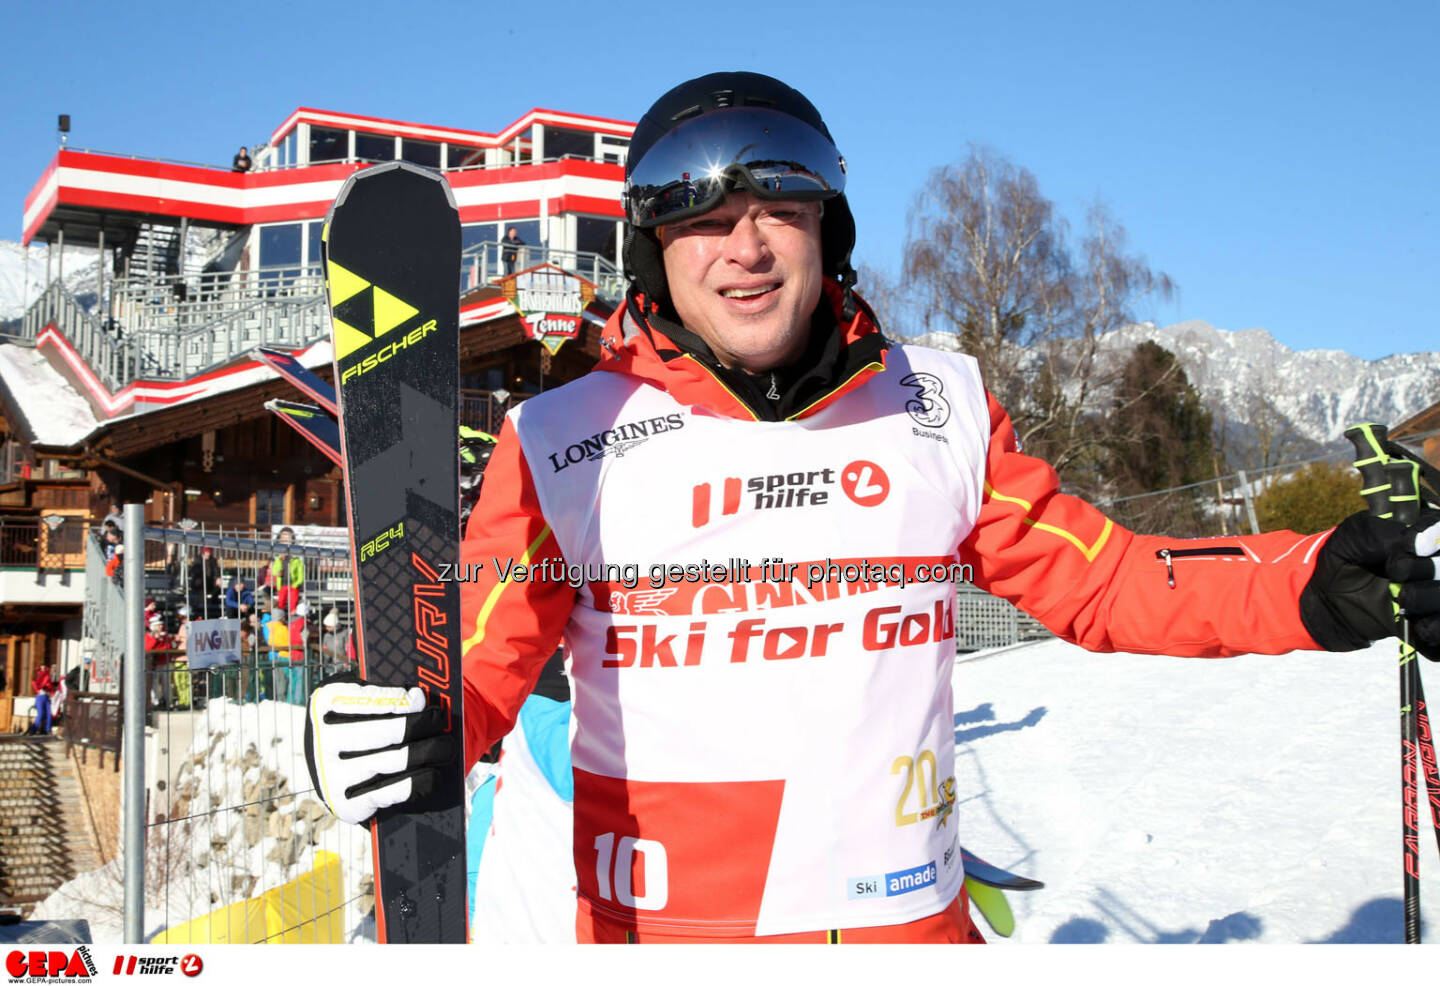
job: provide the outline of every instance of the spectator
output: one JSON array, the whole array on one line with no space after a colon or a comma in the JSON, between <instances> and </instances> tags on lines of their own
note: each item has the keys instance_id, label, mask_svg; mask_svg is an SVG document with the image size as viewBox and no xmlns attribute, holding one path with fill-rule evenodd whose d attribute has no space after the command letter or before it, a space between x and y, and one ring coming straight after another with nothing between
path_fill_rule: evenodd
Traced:
<instances>
[{"instance_id":1,"label":"spectator","mask_svg":"<svg viewBox=\"0 0 1440 986\"><path fill-rule=\"evenodd\" d=\"M520 238L517 227L512 226L508 228L505 238L502 241L501 257L505 274L509 275L514 273L517 261L522 249L527 244Z\"/></svg>"},{"instance_id":2,"label":"spectator","mask_svg":"<svg viewBox=\"0 0 1440 986\"><path fill-rule=\"evenodd\" d=\"M172 669L171 674L175 695L175 707L180 708L193 708L192 689L192 676L188 669L188 636L190 611L188 606L181 606L178 612L178 624L175 632L171 638L170 646L173 651L180 652L172 655Z\"/></svg>"},{"instance_id":3,"label":"spectator","mask_svg":"<svg viewBox=\"0 0 1440 986\"><path fill-rule=\"evenodd\" d=\"M333 606L325 615L322 624L323 630L321 638L321 659L323 663L322 675L326 676L345 670L349 664L347 649L349 630L340 628L338 612Z\"/></svg>"},{"instance_id":4,"label":"spectator","mask_svg":"<svg viewBox=\"0 0 1440 986\"><path fill-rule=\"evenodd\" d=\"M299 594L305 578L303 558L298 555L290 555L288 549L294 542L294 530L287 526L281 529L276 538L276 543L281 553L272 561L270 570L271 582L277 609L287 615L295 609L299 601Z\"/></svg>"},{"instance_id":5,"label":"spectator","mask_svg":"<svg viewBox=\"0 0 1440 986\"><path fill-rule=\"evenodd\" d=\"M144 644L149 666L149 691L152 709L169 709L173 701L173 685L171 679L170 656L168 652L171 642L164 630L164 617L157 612L149 618Z\"/></svg>"},{"instance_id":6,"label":"spectator","mask_svg":"<svg viewBox=\"0 0 1440 986\"><path fill-rule=\"evenodd\" d=\"M232 171L239 173L244 173L250 171L253 165L247 147L241 146L232 161Z\"/></svg>"},{"instance_id":7,"label":"spectator","mask_svg":"<svg viewBox=\"0 0 1440 986\"><path fill-rule=\"evenodd\" d=\"M105 552L105 572L116 584L120 584L124 579L120 569L123 562L123 538L119 526L108 520L103 527L102 546Z\"/></svg>"},{"instance_id":8,"label":"spectator","mask_svg":"<svg viewBox=\"0 0 1440 986\"><path fill-rule=\"evenodd\" d=\"M230 586L226 591L224 601L224 609L225 617L233 619L245 619L253 609L255 604L254 594L248 586L244 579L237 575L232 581Z\"/></svg>"},{"instance_id":9,"label":"spectator","mask_svg":"<svg viewBox=\"0 0 1440 986\"><path fill-rule=\"evenodd\" d=\"M302 601L298 603L288 626L289 656L289 665L286 670L287 686L287 700L293 704L304 705L308 697L308 678L307 651L308 633L307 626L308 604Z\"/></svg>"},{"instance_id":10,"label":"spectator","mask_svg":"<svg viewBox=\"0 0 1440 986\"><path fill-rule=\"evenodd\" d=\"M42 665L37 668L32 683L34 695L34 720L28 732L39 735L47 735L51 732L52 718L52 698L56 689L51 667L47 665Z\"/></svg>"},{"instance_id":11,"label":"spectator","mask_svg":"<svg viewBox=\"0 0 1440 986\"><path fill-rule=\"evenodd\" d=\"M222 611L221 603L224 590L224 584L220 566L214 555L214 548L207 546L201 548L200 556L191 566L189 576L189 590L188 603L192 613L203 619L218 618Z\"/></svg>"}]
</instances>

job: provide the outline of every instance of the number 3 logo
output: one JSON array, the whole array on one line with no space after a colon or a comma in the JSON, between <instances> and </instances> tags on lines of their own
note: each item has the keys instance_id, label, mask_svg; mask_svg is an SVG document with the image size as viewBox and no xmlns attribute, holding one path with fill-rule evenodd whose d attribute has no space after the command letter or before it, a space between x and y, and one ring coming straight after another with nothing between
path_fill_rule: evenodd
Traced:
<instances>
[{"instance_id":1,"label":"number 3 logo","mask_svg":"<svg viewBox=\"0 0 1440 986\"><path fill-rule=\"evenodd\" d=\"M928 428L939 428L947 422L950 415L951 408L943 396L943 385L938 377L927 373L912 373L901 379L900 385L916 390L916 396L907 400L904 408L917 423Z\"/></svg>"}]
</instances>

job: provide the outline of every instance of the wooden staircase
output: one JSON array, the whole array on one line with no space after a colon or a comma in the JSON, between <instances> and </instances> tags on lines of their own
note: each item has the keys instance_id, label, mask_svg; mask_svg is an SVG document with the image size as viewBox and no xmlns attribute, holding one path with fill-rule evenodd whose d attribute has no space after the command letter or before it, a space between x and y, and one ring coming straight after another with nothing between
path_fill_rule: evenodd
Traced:
<instances>
[{"instance_id":1,"label":"wooden staircase","mask_svg":"<svg viewBox=\"0 0 1440 986\"><path fill-rule=\"evenodd\" d=\"M0 736L0 906L18 906L26 913L66 881L99 865L85 822L80 787L62 741L55 737Z\"/></svg>"}]
</instances>

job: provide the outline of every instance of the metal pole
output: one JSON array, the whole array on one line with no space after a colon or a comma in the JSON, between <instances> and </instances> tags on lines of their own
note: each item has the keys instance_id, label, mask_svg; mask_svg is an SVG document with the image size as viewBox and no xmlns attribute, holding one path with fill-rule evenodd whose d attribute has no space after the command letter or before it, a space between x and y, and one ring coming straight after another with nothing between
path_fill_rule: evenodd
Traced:
<instances>
[{"instance_id":1,"label":"metal pole","mask_svg":"<svg viewBox=\"0 0 1440 986\"><path fill-rule=\"evenodd\" d=\"M143 528L143 504L125 504L123 515L125 552L124 567L124 600L126 616L126 644L123 671L123 730L122 753L124 769L123 805L124 913L124 941L128 944L143 944L144 908L144 839L145 807L144 748L146 696L143 611L144 551Z\"/></svg>"},{"instance_id":2,"label":"metal pole","mask_svg":"<svg viewBox=\"0 0 1440 986\"><path fill-rule=\"evenodd\" d=\"M1251 532L1258 535L1260 531L1254 507L1253 499L1245 470L1241 469L1236 472L1244 503Z\"/></svg>"}]
</instances>

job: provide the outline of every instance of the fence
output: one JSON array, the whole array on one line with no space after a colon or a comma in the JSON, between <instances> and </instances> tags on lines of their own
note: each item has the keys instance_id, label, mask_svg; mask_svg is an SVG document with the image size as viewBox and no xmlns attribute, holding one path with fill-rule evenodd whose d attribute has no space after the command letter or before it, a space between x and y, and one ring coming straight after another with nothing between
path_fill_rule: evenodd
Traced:
<instances>
[{"instance_id":1,"label":"fence","mask_svg":"<svg viewBox=\"0 0 1440 986\"><path fill-rule=\"evenodd\" d=\"M955 625L957 651L965 652L1012 645L1021 641L1047 639L1052 633L1035 619L1004 600L972 586L962 585L957 590Z\"/></svg>"},{"instance_id":2,"label":"fence","mask_svg":"<svg viewBox=\"0 0 1440 986\"><path fill-rule=\"evenodd\" d=\"M127 796L123 823L143 830L143 868L114 863L110 876L130 894L132 879L142 884L144 937L174 944L209 942L345 941L370 921L373 881L369 832L334 819L313 791L304 755L305 702L323 676L352 667L353 589L346 550L288 542L261 532L145 527L137 549L143 560L143 592L130 599L106 568L105 549L98 534L88 543L86 633L92 648L85 720L73 728L86 745L108 750L119 717L105 707L117 703L128 617L142 618L146 625L143 686L145 787L143 799ZM201 668L190 663L223 642L238 659Z\"/></svg>"}]
</instances>

